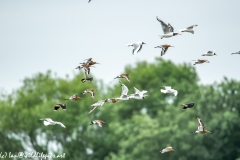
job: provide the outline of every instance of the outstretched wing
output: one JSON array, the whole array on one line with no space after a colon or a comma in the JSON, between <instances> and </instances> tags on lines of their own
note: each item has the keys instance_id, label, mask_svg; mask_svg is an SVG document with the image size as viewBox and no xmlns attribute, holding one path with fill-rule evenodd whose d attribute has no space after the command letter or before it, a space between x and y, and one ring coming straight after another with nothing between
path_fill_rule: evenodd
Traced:
<instances>
[{"instance_id":1,"label":"outstretched wing","mask_svg":"<svg viewBox=\"0 0 240 160\"><path fill-rule=\"evenodd\" d=\"M128 91L129 91L127 87L122 83L121 82L122 91L121 95L127 95Z\"/></svg>"},{"instance_id":2,"label":"outstretched wing","mask_svg":"<svg viewBox=\"0 0 240 160\"><path fill-rule=\"evenodd\" d=\"M199 26L197 25L193 25L186 28L189 29L193 29L193 27Z\"/></svg>"},{"instance_id":3,"label":"outstretched wing","mask_svg":"<svg viewBox=\"0 0 240 160\"><path fill-rule=\"evenodd\" d=\"M62 124L64 123L58 122L54 122L64 128L67 128Z\"/></svg>"},{"instance_id":4,"label":"outstretched wing","mask_svg":"<svg viewBox=\"0 0 240 160\"><path fill-rule=\"evenodd\" d=\"M161 23L162 29L164 33L165 34L169 33L169 28L167 24L157 17L156 17L159 22Z\"/></svg>"},{"instance_id":5,"label":"outstretched wing","mask_svg":"<svg viewBox=\"0 0 240 160\"><path fill-rule=\"evenodd\" d=\"M137 88L133 87L134 89L135 94L139 94L140 92Z\"/></svg>"},{"instance_id":6,"label":"outstretched wing","mask_svg":"<svg viewBox=\"0 0 240 160\"><path fill-rule=\"evenodd\" d=\"M198 123L198 131L203 131L204 129L204 124L200 118L196 117L196 119Z\"/></svg>"},{"instance_id":7,"label":"outstretched wing","mask_svg":"<svg viewBox=\"0 0 240 160\"><path fill-rule=\"evenodd\" d=\"M169 32L174 32L174 28L169 24L168 23Z\"/></svg>"},{"instance_id":8,"label":"outstretched wing","mask_svg":"<svg viewBox=\"0 0 240 160\"><path fill-rule=\"evenodd\" d=\"M141 50L142 47L143 46L137 43L133 43L132 45L134 48L132 54L134 55Z\"/></svg>"},{"instance_id":9,"label":"outstretched wing","mask_svg":"<svg viewBox=\"0 0 240 160\"><path fill-rule=\"evenodd\" d=\"M167 53L168 48L162 47L161 56L165 55L166 51Z\"/></svg>"}]
</instances>

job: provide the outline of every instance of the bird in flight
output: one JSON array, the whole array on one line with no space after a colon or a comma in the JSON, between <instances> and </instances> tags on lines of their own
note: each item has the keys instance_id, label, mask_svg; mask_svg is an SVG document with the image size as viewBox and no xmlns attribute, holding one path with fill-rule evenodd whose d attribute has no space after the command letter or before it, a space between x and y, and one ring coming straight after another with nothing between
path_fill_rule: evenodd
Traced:
<instances>
[{"instance_id":1,"label":"bird in flight","mask_svg":"<svg viewBox=\"0 0 240 160\"><path fill-rule=\"evenodd\" d=\"M165 86L164 85L165 89L166 90L162 89L160 91L165 94L166 93L173 93L175 97L176 95L177 97L178 91L176 90L171 88L171 86Z\"/></svg>"},{"instance_id":2,"label":"bird in flight","mask_svg":"<svg viewBox=\"0 0 240 160\"><path fill-rule=\"evenodd\" d=\"M56 104L54 107L54 111L58 110L61 106L62 110L66 110L66 104L62 103L58 103L60 104Z\"/></svg>"},{"instance_id":3,"label":"bird in flight","mask_svg":"<svg viewBox=\"0 0 240 160\"><path fill-rule=\"evenodd\" d=\"M196 117L196 121L198 122L198 127L197 131L194 132L197 133L202 133L200 134L208 133L212 133L210 131L206 130L205 129L204 124L200 118Z\"/></svg>"},{"instance_id":4,"label":"bird in flight","mask_svg":"<svg viewBox=\"0 0 240 160\"><path fill-rule=\"evenodd\" d=\"M94 98L94 89L88 89L84 91L80 94L84 94L89 93L92 98Z\"/></svg>"},{"instance_id":5,"label":"bird in flight","mask_svg":"<svg viewBox=\"0 0 240 160\"><path fill-rule=\"evenodd\" d=\"M194 103L189 103L185 104L182 104L183 108L181 109L184 110L192 108L194 105Z\"/></svg>"},{"instance_id":6,"label":"bird in flight","mask_svg":"<svg viewBox=\"0 0 240 160\"><path fill-rule=\"evenodd\" d=\"M57 124L64 128L66 128L63 124L63 123L55 121L54 121L50 118L44 118L39 120L43 120L43 122L45 126L52 125L56 125Z\"/></svg>"},{"instance_id":7,"label":"bird in flight","mask_svg":"<svg viewBox=\"0 0 240 160\"><path fill-rule=\"evenodd\" d=\"M207 63L211 63L209 61L205 59L206 60L197 59L199 60L191 60L196 62L192 65Z\"/></svg>"},{"instance_id":8,"label":"bird in flight","mask_svg":"<svg viewBox=\"0 0 240 160\"><path fill-rule=\"evenodd\" d=\"M119 75L113 79L120 78L124 78L129 82L130 82L129 75L130 74L121 74Z\"/></svg>"},{"instance_id":9,"label":"bird in flight","mask_svg":"<svg viewBox=\"0 0 240 160\"><path fill-rule=\"evenodd\" d=\"M102 124L105 123L104 121L100 120L93 120L95 121L91 121L91 123L89 125L97 124L99 127L102 127Z\"/></svg>"},{"instance_id":10,"label":"bird in flight","mask_svg":"<svg viewBox=\"0 0 240 160\"><path fill-rule=\"evenodd\" d=\"M168 44L164 44L164 45L157 46L154 48L162 48L161 52L161 56L165 55L165 54L167 51L169 47L175 47Z\"/></svg>"},{"instance_id":11,"label":"bird in flight","mask_svg":"<svg viewBox=\"0 0 240 160\"><path fill-rule=\"evenodd\" d=\"M164 149L160 151L161 153L170 152L174 151L172 147L168 147L164 148Z\"/></svg>"},{"instance_id":12,"label":"bird in flight","mask_svg":"<svg viewBox=\"0 0 240 160\"><path fill-rule=\"evenodd\" d=\"M163 35L160 35L161 39L166 38L172 37L178 35L182 35L180 33L176 32L174 32L174 29L169 23L167 24L157 17L156 17L159 22L161 23L162 29L164 33Z\"/></svg>"},{"instance_id":13,"label":"bird in flight","mask_svg":"<svg viewBox=\"0 0 240 160\"><path fill-rule=\"evenodd\" d=\"M199 25L194 25L190 26L186 28L179 30L182 32L188 32L194 34L194 27L197 27Z\"/></svg>"},{"instance_id":14,"label":"bird in flight","mask_svg":"<svg viewBox=\"0 0 240 160\"><path fill-rule=\"evenodd\" d=\"M134 43L126 45L129 46L133 46L134 48L132 54L134 55L140 51L141 51L142 47L143 44L147 44L144 42L136 42Z\"/></svg>"},{"instance_id":15,"label":"bird in flight","mask_svg":"<svg viewBox=\"0 0 240 160\"><path fill-rule=\"evenodd\" d=\"M209 51L203 54L201 55L204 56L212 56L216 55L215 51Z\"/></svg>"},{"instance_id":16,"label":"bird in flight","mask_svg":"<svg viewBox=\"0 0 240 160\"><path fill-rule=\"evenodd\" d=\"M83 99L81 97L76 95L73 95L68 98L64 99L65 100L75 101Z\"/></svg>"}]
</instances>

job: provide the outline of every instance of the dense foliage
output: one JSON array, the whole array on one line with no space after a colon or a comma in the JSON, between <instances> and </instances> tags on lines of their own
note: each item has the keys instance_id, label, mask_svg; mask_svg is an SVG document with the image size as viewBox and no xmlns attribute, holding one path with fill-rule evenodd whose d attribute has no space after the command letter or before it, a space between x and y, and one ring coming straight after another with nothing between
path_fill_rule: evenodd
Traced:
<instances>
[{"instance_id":1,"label":"dense foliage","mask_svg":"<svg viewBox=\"0 0 240 160\"><path fill-rule=\"evenodd\" d=\"M147 99L139 100L132 99L128 101L122 101L114 104L110 103L106 103L88 115L91 105L101 99L120 97L121 88L117 80L115 86L108 86L95 78L91 83L80 83L83 74L78 74L72 79L54 77L50 71L44 74L40 73L30 78L25 79L21 88L14 92L5 99L0 101L0 132L1 138L0 149L4 152L34 151L48 153L65 153L67 159L76 160L137 160L161 159L176 160L233 160L240 157L240 151L239 147L240 141L240 94L239 90L240 86L240 82L226 78L219 84L215 83L211 85L199 85L197 73L192 65L186 64L175 65L171 62L160 59L156 59L155 63L139 62L134 66L127 66L124 72L132 74L130 75L131 82L121 80L129 89L129 93L134 93L133 86L141 90L147 90L148 94ZM74 94L80 94L84 89L93 88L98 90L95 94L94 100L88 95L80 95L85 99L75 102L62 100ZM212 133L201 135L191 133L197 129L197 123L195 119L197 116L202 119L206 128ZM63 122L66 128L58 126L44 126L40 118L49 118L58 121ZM176 97L170 94L164 94L160 92L161 87L168 85L179 91ZM62 110L53 111L53 106L58 102L63 102L67 104L67 111ZM89 125L91 120L100 119L106 121L102 128L95 126ZM195 106L191 109L183 111L180 104L194 102ZM161 154L159 151L168 146L172 146L175 152ZM102 94L101 90L107 91Z\"/></svg>"}]
</instances>

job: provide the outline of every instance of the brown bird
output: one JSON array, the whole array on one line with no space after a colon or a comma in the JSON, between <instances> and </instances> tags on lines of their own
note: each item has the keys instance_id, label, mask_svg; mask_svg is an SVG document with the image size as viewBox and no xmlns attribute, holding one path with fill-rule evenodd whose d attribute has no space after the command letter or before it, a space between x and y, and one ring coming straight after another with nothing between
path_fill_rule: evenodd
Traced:
<instances>
[{"instance_id":1,"label":"brown bird","mask_svg":"<svg viewBox=\"0 0 240 160\"><path fill-rule=\"evenodd\" d=\"M114 78L114 79L119 78L125 78L129 83L130 81L129 76L131 75L129 74L120 74L120 75Z\"/></svg>"},{"instance_id":2,"label":"brown bird","mask_svg":"<svg viewBox=\"0 0 240 160\"><path fill-rule=\"evenodd\" d=\"M83 99L81 97L76 95L72 95L71 97L64 99L65 100L75 101Z\"/></svg>"},{"instance_id":3,"label":"brown bird","mask_svg":"<svg viewBox=\"0 0 240 160\"><path fill-rule=\"evenodd\" d=\"M205 59L206 60L197 59L199 60L191 60L196 62L193 64L193 65L205 63L211 63L209 61Z\"/></svg>"},{"instance_id":4,"label":"brown bird","mask_svg":"<svg viewBox=\"0 0 240 160\"><path fill-rule=\"evenodd\" d=\"M168 147L164 148L161 152L160 150L161 153L170 152L174 151L172 147Z\"/></svg>"},{"instance_id":5,"label":"brown bird","mask_svg":"<svg viewBox=\"0 0 240 160\"><path fill-rule=\"evenodd\" d=\"M88 89L84 91L80 94L84 94L89 93L93 99L94 97L94 90L92 89Z\"/></svg>"},{"instance_id":6,"label":"brown bird","mask_svg":"<svg viewBox=\"0 0 240 160\"><path fill-rule=\"evenodd\" d=\"M198 122L198 130L194 132L197 133L202 133L200 134L208 133L212 133L209 131L204 129L204 127L205 129L204 124L200 118L196 117L196 121Z\"/></svg>"},{"instance_id":7,"label":"brown bird","mask_svg":"<svg viewBox=\"0 0 240 160\"><path fill-rule=\"evenodd\" d=\"M62 103L58 103L60 104L56 104L54 107L54 111L58 110L61 106L62 110L66 110L66 105Z\"/></svg>"},{"instance_id":8,"label":"brown bird","mask_svg":"<svg viewBox=\"0 0 240 160\"><path fill-rule=\"evenodd\" d=\"M96 124L100 127L102 127L102 124L105 123L104 121L100 120L95 120L90 122L92 123L88 125L91 125Z\"/></svg>"},{"instance_id":9,"label":"brown bird","mask_svg":"<svg viewBox=\"0 0 240 160\"><path fill-rule=\"evenodd\" d=\"M105 102L114 103L118 102L120 100L116 98L109 98L105 100Z\"/></svg>"},{"instance_id":10,"label":"brown bird","mask_svg":"<svg viewBox=\"0 0 240 160\"><path fill-rule=\"evenodd\" d=\"M165 54L167 51L169 47L175 47L168 44L164 44L164 45L157 46L154 48L162 48L161 52L161 56L165 55Z\"/></svg>"}]
</instances>

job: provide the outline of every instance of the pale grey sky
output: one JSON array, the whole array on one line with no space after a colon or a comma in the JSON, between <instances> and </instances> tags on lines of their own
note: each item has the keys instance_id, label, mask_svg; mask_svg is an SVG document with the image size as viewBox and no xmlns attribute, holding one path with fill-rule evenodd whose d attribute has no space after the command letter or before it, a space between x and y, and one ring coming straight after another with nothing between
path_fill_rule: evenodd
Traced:
<instances>
[{"instance_id":1,"label":"pale grey sky","mask_svg":"<svg viewBox=\"0 0 240 160\"><path fill-rule=\"evenodd\" d=\"M192 59L205 58L212 63L195 66L199 75L201 83L207 84L222 80L224 76L240 80L240 76L237 71L240 66L240 55L231 55L232 52L236 52L240 50L239 42L240 34L240 22L239 18L240 12L239 8L240 1L234 0L230 1L226 0L201 0L196 1L188 0L181 1L173 0L166 1L156 0L92 0L89 4L87 0L0 0L0 52L1 56L0 71L1 75L0 82L0 87L9 93L22 85L22 80L26 77L30 77L39 72L45 72L50 69L59 76L64 78L67 73L72 77L74 72L76 73L79 71L74 69L82 60L92 57L94 61L102 63L91 70L95 76L107 83L114 83L113 78L119 74L122 73L126 64L133 64L137 61L146 60L152 63L156 57L160 57L160 50L153 47L167 43L176 47L170 48L166 55L163 56L164 59L169 59L176 63L180 63L187 62L192 63ZM173 26L176 31L194 24L199 25L195 29L195 34L185 33L179 36L166 39L160 39L158 35L163 34L160 23L156 20L156 16ZM137 41L143 41L147 44L143 46L142 51L134 56L132 54L132 48L125 45ZM211 57L202 57L201 55L209 50L216 50L217 56Z\"/></svg>"}]
</instances>

